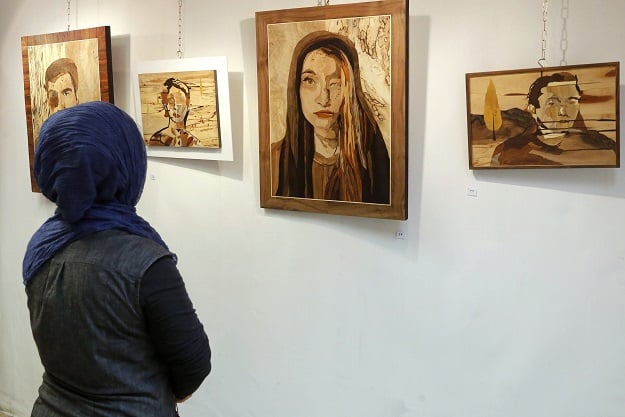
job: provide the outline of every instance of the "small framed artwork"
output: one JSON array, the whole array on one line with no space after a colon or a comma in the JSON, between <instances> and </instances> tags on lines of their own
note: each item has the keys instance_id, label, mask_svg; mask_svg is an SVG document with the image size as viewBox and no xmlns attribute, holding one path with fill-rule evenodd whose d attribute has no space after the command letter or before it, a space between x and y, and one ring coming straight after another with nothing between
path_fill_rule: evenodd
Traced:
<instances>
[{"instance_id":1,"label":"small framed artwork","mask_svg":"<svg viewBox=\"0 0 625 417\"><path fill-rule=\"evenodd\" d=\"M148 156L158 157L233 161L233 157L228 78L227 60L225 56L140 62L136 66L135 98L137 122L142 132Z\"/></svg>"},{"instance_id":2,"label":"small framed artwork","mask_svg":"<svg viewBox=\"0 0 625 417\"><path fill-rule=\"evenodd\" d=\"M402 220L407 219L407 124L406 120L407 28L407 2L403 0L383 1L256 12L259 112L260 206L266 208Z\"/></svg>"},{"instance_id":3,"label":"small framed artwork","mask_svg":"<svg viewBox=\"0 0 625 417\"><path fill-rule=\"evenodd\" d=\"M619 62L611 62L569 66L551 67L466 74L466 91L469 161L469 169L591 167L602 167L615 168L620 166L619 137Z\"/></svg>"},{"instance_id":4,"label":"small framed artwork","mask_svg":"<svg viewBox=\"0 0 625 417\"><path fill-rule=\"evenodd\" d=\"M101 101L113 102L113 87L110 30L108 26L38 35L22 36L21 41L28 143L32 190L37 193L38 189L33 174L33 164L34 150L42 123L53 113L82 102Z\"/></svg>"}]
</instances>

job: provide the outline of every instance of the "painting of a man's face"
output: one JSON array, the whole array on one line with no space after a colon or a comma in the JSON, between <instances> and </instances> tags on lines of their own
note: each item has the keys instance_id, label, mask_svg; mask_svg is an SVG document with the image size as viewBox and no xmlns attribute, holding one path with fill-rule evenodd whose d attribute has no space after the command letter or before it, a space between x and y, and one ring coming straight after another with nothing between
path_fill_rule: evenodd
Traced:
<instances>
[{"instance_id":1,"label":"painting of a man's face","mask_svg":"<svg viewBox=\"0 0 625 417\"><path fill-rule=\"evenodd\" d=\"M63 73L53 80L48 82L46 86L48 102L51 114L53 114L60 110L77 105L78 101L75 88L71 77L69 73Z\"/></svg>"},{"instance_id":2,"label":"painting of a man's face","mask_svg":"<svg viewBox=\"0 0 625 417\"><path fill-rule=\"evenodd\" d=\"M31 190L39 191L32 170L34 152L41 127L50 116L64 109L92 101L113 101L112 67L109 61L111 54L110 30L108 26L97 27L77 30L26 36L22 37L22 55L24 74L25 107L27 123L29 158L31 170Z\"/></svg>"},{"instance_id":3,"label":"painting of a man's face","mask_svg":"<svg viewBox=\"0 0 625 417\"><path fill-rule=\"evenodd\" d=\"M550 129L567 129L571 128L579 113L580 105L579 106L580 95L576 87L575 81L567 81L563 82L552 82L542 89L542 93L539 99L540 107L536 109L536 113L539 119Z\"/></svg>"}]
</instances>

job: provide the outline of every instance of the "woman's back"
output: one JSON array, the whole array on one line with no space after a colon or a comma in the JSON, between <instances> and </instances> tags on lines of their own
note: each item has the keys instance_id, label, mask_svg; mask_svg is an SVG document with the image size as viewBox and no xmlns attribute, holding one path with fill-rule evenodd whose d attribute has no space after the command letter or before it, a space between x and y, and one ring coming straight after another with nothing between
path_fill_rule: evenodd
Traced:
<instances>
[{"instance_id":1,"label":"woman's back","mask_svg":"<svg viewBox=\"0 0 625 417\"><path fill-rule=\"evenodd\" d=\"M26 288L33 334L46 372L32 416L174 416L175 403L165 366L160 362L147 330L140 303L139 292L142 278L146 271L156 260L170 254L166 249L148 239L116 230L109 230L91 235L72 243L43 266Z\"/></svg>"}]
</instances>

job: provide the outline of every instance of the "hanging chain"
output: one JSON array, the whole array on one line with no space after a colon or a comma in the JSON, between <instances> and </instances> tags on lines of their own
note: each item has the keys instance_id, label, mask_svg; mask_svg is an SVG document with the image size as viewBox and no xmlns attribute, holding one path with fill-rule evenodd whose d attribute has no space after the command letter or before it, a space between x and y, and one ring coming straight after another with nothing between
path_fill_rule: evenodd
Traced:
<instances>
[{"instance_id":1,"label":"hanging chain","mask_svg":"<svg viewBox=\"0 0 625 417\"><path fill-rule=\"evenodd\" d=\"M542 53L541 57L538 61L538 63L541 68L544 67L544 63L546 62L545 54L546 56L547 34L547 27L548 5L548 0L543 0L542 7L542 19L543 23L542 40L541 45Z\"/></svg>"},{"instance_id":2,"label":"hanging chain","mask_svg":"<svg viewBox=\"0 0 625 417\"><path fill-rule=\"evenodd\" d=\"M70 4L70 0L67 0L67 31L70 31L70 10L71 12Z\"/></svg>"},{"instance_id":3,"label":"hanging chain","mask_svg":"<svg viewBox=\"0 0 625 417\"><path fill-rule=\"evenodd\" d=\"M560 61L560 65L562 66L566 65L566 54L568 47L568 34L567 23L569 12L569 0L562 0L562 7L561 12L562 26L560 48L562 53L562 57Z\"/></svg>"},{"instance_id":4,"label":"hanging chain","mask_svg":"<svg viewBox=\"0 0 625 417\"><path fill-rule=\"evenodd\" d=\"M177 55L180 60L183 56L182 45L182 6L183 0L178 0L178 46Z\"/></svg>"},{"instance_id":5,"label":"hanging chain","mask_svg":"<svg viewBox=\"0 0 625 417\"><path fill-rule=\"evenodd\" d=\"M317 0L317 6L325 6L329 5L329 0Z\"/></svg>"}]
</instances>

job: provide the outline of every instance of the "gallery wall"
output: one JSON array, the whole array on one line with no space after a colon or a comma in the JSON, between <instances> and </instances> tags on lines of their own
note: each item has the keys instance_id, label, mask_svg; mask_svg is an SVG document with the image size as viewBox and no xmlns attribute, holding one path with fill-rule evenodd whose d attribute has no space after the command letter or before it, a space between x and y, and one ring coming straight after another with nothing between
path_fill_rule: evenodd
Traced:
<instances>
[{"instance_id":1,"label":"gallery wall","mask_svg":"<svg viewBox=\"0 0 625 417\"><path fill-rule=\"evenodd\" d=\"M398 221L260 209L259 204L258 121L254 12L317 5L315 0L239 0L228 2L183 0L184 57L221 56L228 57L234 162L150 159L146 187L138 209L179 256L179 267L213 346L213 371L198 392L181 407L181 415L192 417L622 417L625 406L625 222L625 169L555 169L470 171L468 165L464 73L536 67L541 54L543 19L542 0L409 1L408 220ZM20 36L64 31L68 24L67 1L24 0L4 3L0 21L0 82L2 93L0 165L0 409L20 417L28 416L43 372L30 332L21 272L22 255L30 235L53 211L55 207L30 189ZM178 46L178 2L173 0L72 0L70 18L71 29L110 25L112 37L115 104L134 116L132 65L137 61L175 59ZM613 0L550 0L548 9L546 56L548 65L623 61L625 3Z\"/></svg>"}]
</instances>

